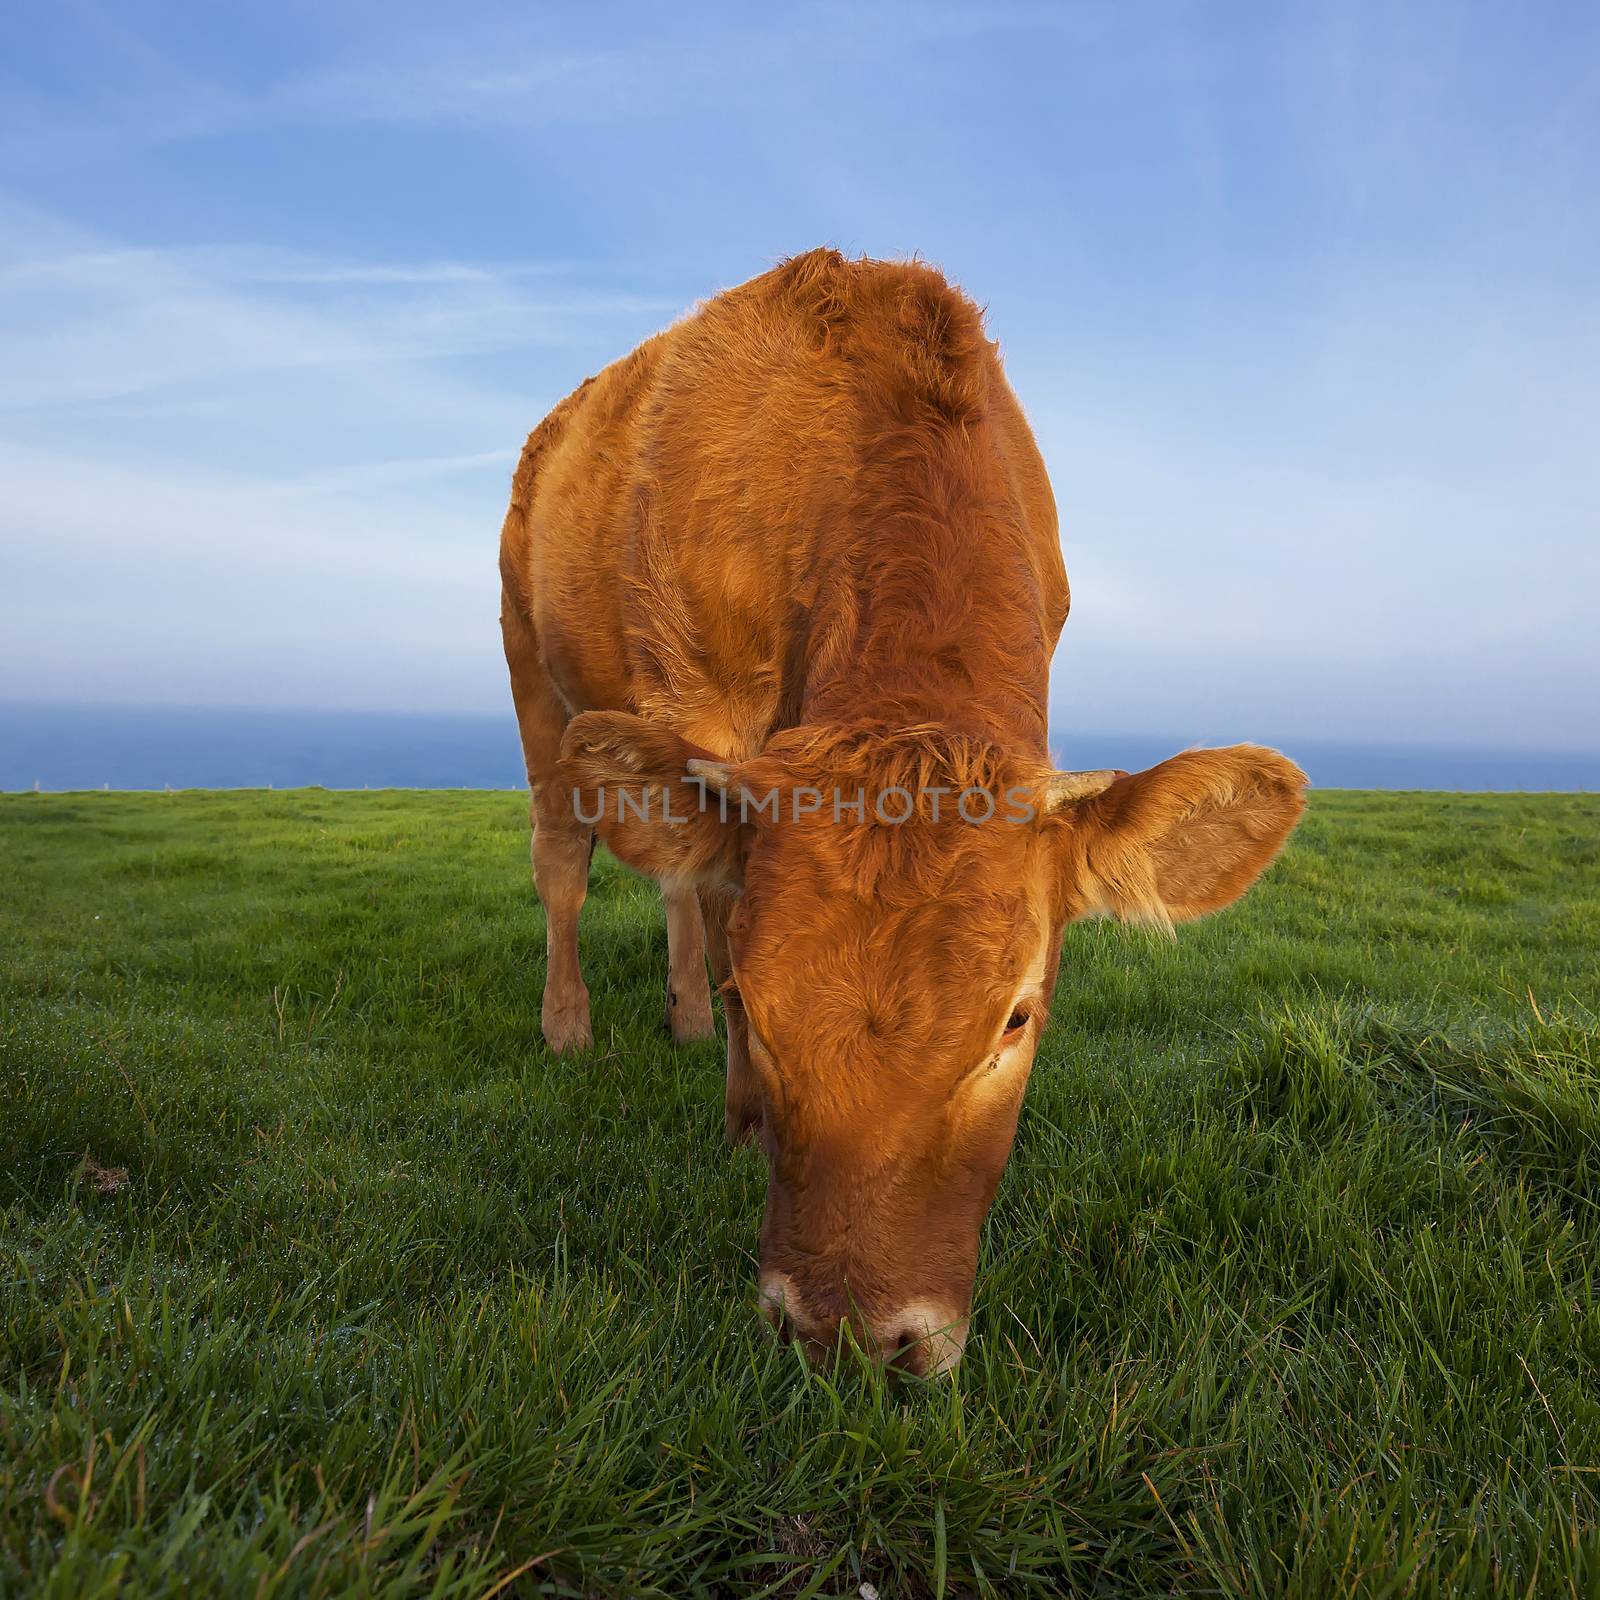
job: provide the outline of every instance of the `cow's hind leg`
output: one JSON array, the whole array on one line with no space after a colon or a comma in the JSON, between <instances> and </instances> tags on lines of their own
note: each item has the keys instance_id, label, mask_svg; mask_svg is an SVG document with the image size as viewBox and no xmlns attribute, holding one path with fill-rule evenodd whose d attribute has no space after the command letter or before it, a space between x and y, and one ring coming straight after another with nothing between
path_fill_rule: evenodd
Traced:
<instances>
[{"instance_id":1,"label":"cow's hind leg","mask_svg":"<svg viewBox=\"0 0 1600 1600\"><path fill-rule=\"evenodd\" d=\"M581 976L578 941L579 916L586 896L593 832L575 816L571 796L559 778L560 746L568 715L539 657L533 627L506 595L502 603L502 624L506 654L530 787L531 852L534 883L546 914L547 963L541 1017L545 1043L557 1053L588 1048L592 1041L588 992Z\"/></svg>"},{"instance_id":2,"label":"cow's hind leg","mask_svg":"<svg viewBox=\"0 0 1600 1600\"><path fill-rule=\"evenodd\" d=\"M706 972L706 944L699 896L695 889L663 883L662 890L666 908L668 944L668 973L664 1022L676 1042L683 1043L714 1037L715 1029Z\"/></svg>"},{"instance_id":3,"label":"cow's hind leg","mask_svg":"<svg viewBox=\"0 0 1600 1600\"><path fill-rule=\"evenodd\" d=\"M588 1049L592 1042L588 991L581 976L578 942L578 920L586 894L591 850L590 830L578 827L568 806L564 815L534 799L532 857L535 884L547 918L547 967L541 1014L542 1033L549 1048L558 1053Z\"/></svg>"}]
</instances>

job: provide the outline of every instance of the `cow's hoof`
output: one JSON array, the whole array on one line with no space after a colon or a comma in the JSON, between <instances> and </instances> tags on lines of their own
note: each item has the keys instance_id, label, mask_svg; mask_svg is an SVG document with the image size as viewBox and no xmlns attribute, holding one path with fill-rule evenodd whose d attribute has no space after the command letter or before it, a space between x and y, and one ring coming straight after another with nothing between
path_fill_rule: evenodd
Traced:
<instances>
[{"instance_id":1,"label":"cow's hoof","mask_svg":"<svg viewBox=\"0 0 1600 1600\"><path fill-rule=\"evenodd\" d=\"M683 1044L715 1038L715 1023L708 991L695 998L690 998L669 987L667 992L663 1021L664 1026L676 1043Z\"/></svg>"},{"instance_id":2,"label":"cow's hoof","mask_svg":"<svg viewBox=\"0 0 1600 1600\"><path fill-rule=\"evenodd\" d=\"M587 993L567 1004L553 1004L547 1001L542 1010L542 1032L548 1048L557 1055L581 1052L590 1049L593 1042Z\"/></svg>"}]
</instances>

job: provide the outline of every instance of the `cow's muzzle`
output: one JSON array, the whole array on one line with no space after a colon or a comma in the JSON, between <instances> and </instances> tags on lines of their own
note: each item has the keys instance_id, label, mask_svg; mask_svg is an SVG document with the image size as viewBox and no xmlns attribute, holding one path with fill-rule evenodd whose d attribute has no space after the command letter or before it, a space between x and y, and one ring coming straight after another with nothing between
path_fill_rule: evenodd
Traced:
<instances>
[{"instance_id":1,"label":"cow's muzzle","mask_svg":"<svg viewBox=\"0 0 1600 1600\"><path fill-rule=\"evenodd\" d=\"M920 1377L937 1377L950 1372L961 1359L970 1320L962 1311L927 1300L913 1300L884 1315L846 1317L836 1312L819 1313L808 1306L786 1273L774 1271L763 1275L761 1286L761 1312L783 1342L800 1344L808 1358L819 1363L837 1350L843 1325L849 1321L861 1346L897 1371Z\"/></svg>"}]
</instances>

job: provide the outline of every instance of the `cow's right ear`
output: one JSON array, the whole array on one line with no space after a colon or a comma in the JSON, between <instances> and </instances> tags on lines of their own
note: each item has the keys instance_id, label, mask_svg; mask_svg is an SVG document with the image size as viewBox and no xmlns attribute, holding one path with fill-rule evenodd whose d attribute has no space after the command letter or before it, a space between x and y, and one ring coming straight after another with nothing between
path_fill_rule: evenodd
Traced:
<instances>
[{"instance_id":1,"label":"cow's right ear","mask_svg":"<svg viewBox=\"0 0 1600 1600\"><path fill-rule=\"evenodd\" d=\"M650 876L711 888L738 888L741 878L739 806L728 807L718 781L727 769L711 753L652 721L629 713L605 711L579 714L568 725L562 743L562 779L579 821L593 827L615 856Z\"/></svg>"}]
</instances>

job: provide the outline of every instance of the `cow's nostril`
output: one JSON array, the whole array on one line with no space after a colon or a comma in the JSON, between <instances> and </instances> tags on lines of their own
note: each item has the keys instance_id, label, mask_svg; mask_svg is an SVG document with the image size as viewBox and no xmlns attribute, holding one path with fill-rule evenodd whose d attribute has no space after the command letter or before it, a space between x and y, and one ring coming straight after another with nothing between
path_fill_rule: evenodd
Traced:
<instances>
[{"instance_id":1,"label":"cow's nostril","mask_svg":"<svg viewBox=\"0 0 1600 1600\"><path fill-rule=\"evenodd\" d=\"M959 1360L966 1337L967 1318L958 1312L932 1302L915 1302L879 1324L876 1332L885 1363L892 1369L919 1377L930 1377L948 1372Z\"/></svg>"},{"instance_id":2,"label":"cow's nostril","mask_svg":"<svg viewBox=\"0 0 1600 1600\"><path fill-rule=\"evenodd\" d=\"M888 1365L898 1371L920 1377L926 1375L928 1367L926 1342L918 1330L909 1326L901 1329L894 1339L892 1347L888 1354Z\"/></svg>"}]
</instances>

